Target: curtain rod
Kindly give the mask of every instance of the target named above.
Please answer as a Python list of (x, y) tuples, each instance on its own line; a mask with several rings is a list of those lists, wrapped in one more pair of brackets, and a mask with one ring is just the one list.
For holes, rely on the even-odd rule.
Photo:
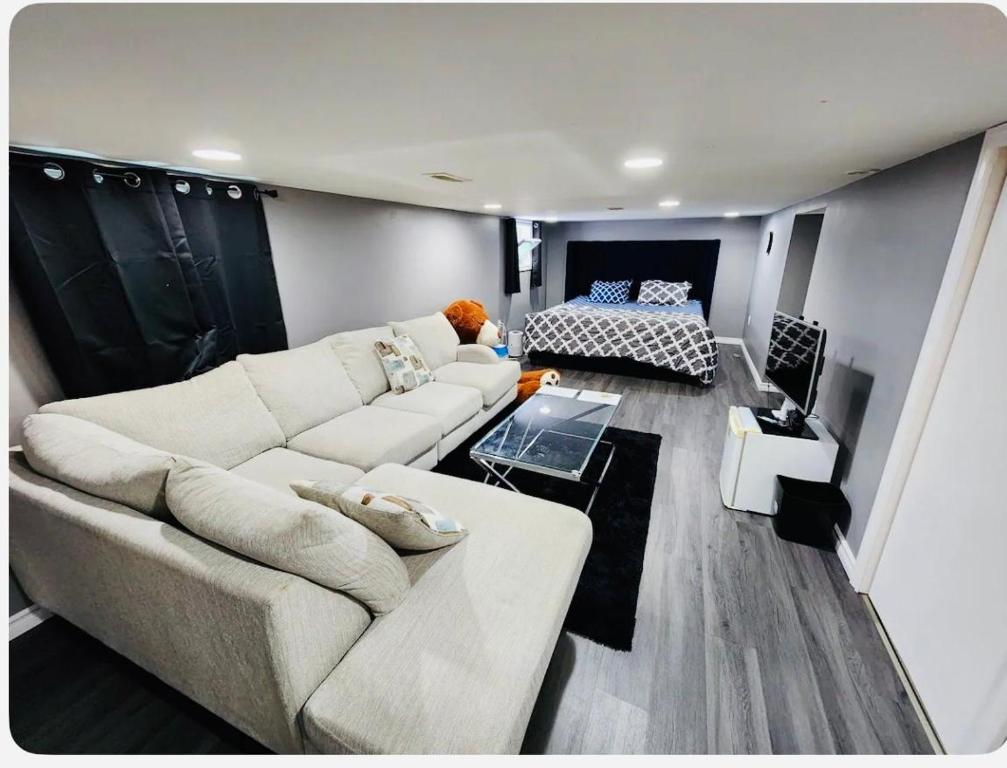
[[(163, 171), (166, 175), (193, 178), (208, 182), (218, 182), (226, 184), (249, 184), (256, 195), (278, 198), (278, 190), (260, 188), (252, 181), (205, 174), (158, 166), (148, 165), (141, 163), (65, 153), (28, 149), (10, 145), (9, 152), (16, 155), (37, 158), (41, 160), (64, 159), (84, 163), (92, 163), (102, 168), (102, 175), (114, 178), (126, 178), (130, 168), (138, 168), (150, 171)], [(125, 171), (119, 174), (103, 169), (110, 168)]]

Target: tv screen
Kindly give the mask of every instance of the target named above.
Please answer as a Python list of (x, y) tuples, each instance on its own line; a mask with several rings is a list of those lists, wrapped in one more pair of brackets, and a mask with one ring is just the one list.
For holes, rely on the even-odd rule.
[(814, 405), (818, 381), (824, 357), (825, 329), (781, 312), (776, 311), (772, 327), (766, 369), (767, 378), (778, 387), (783, 394), (795, 404), (802, 414), (809, 416)]

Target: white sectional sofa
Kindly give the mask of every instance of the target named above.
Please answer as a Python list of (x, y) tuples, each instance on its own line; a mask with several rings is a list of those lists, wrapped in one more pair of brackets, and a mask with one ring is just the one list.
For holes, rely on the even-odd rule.
[[(59, 462), (29, 461), (31, 446), (10, 453), (10, 560), (22, 585), (36, 602), (72, 622), (276, 751), (334, 753), (472, 753), (517, 751), (589, 547), (592, 533), (588, 518), (572, 508), (427, 471), (516, 397), (518, 363), (498, 360), (490, 348), (462, 344), (441, 314), (335, 336), (277, 354), (247, 355), (188, 381), (153, 388), (48, 404), (36, 415), (50, 432), (81, 420), (116, 433), (116, 453), (76, 449)], [(140, 490), (117, 488), (108, 456), (121, 455), (125, 473), (134, 453), (199, 460), (288, 495), (294, 479), (352, 483), (420, 498), (466, 525), (470, 534), (452, 547), (423, 553), (399, 552), (411, 583), (399, 607), (377, 617), (350, 595), (244, 557), (187, 531), (157, 504), (140, 500)], [(435, 381), (405, 394), (391, 394), (372, 343), (397, 334), (410, 334), (435, 373)]]

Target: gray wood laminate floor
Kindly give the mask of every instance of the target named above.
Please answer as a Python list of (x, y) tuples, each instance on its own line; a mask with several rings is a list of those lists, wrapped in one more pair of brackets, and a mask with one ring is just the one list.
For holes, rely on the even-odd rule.
[(927, 738), (861, 598), (852, 589), (837, 556), (777, 539), (768, 518), (723, 508), (717, 480), (729, 404), (767, 404), (766, 395), (756, 392), (738, 346), (721, 346), (721, 368), (713, 387), (702, 389), (683, 384), (564, 370), (564, 384), (625, 394), (613, 426), (659, 433), (663, 438), (639, 599), (634, 647), (630, 653), (617, 652), (566, 632), (562, 634), (529, 726), (523, 749), (525, 753), (929, 753)]

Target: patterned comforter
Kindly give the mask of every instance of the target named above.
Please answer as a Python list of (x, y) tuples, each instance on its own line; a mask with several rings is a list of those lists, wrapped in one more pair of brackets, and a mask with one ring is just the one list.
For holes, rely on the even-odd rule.
[(713, 334), (702, 315), (657, 313), (644, 310), (631, 310), (578, 305), (568, 303), (526, 316), (524, 343), (526, 352), (543, 352), (591, 357), (631, 359), (695, 377), (706, 386), (714, 381), (718, 365), (718, 347)]

